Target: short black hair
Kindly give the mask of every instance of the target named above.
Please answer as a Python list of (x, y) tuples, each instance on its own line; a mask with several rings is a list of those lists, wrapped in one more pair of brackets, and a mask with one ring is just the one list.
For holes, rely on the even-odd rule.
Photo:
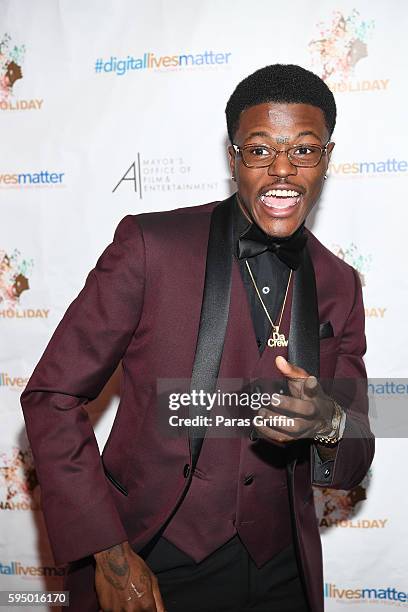
[(248, 76), (238, 84), (228, 101), (226, 108), (227, 129), (231, 144), (238, 126), (241, 112), (252, 106), (268, 102), (309, 104), (320, 108), (324, 115), (327, 128), (331, 137), (336, 121), (336, 106), (333, 94), (323, 80), (312, 72), (297, 65), (289, 64), (273, 64), (260, 69)]

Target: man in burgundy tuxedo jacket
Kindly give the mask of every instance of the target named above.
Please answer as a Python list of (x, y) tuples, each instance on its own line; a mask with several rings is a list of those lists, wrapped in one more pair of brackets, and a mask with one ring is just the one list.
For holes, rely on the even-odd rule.
[[(366, 400), (357, 383), (365, 378), (364, 312), (358, 273), (334, 256), (303, 226), (307, 215), (320, 195), (334, 143), (329, 142), (337, 114), (332, 93), (318, 77), (297, 66), (272, 65), (258, 71), (240, 83), (227, 105), (230, 166), (238, 193), (223, 202), (172, 211), (125, 217), (53, 336), (21, 399), (42, 492), (42, 505), (56, 564), (72, 563), (66, 584), (71, 593), (71, 610), (150, 610), (160, 612), (286, 611), (324, 610), (321, 548), (313, 501), (312, 484), (349, 490), (362, 480), (373, 458), (374, 446), (368, 425)], [(168, 436), (159, 425), (156, 382), (160, 379), (191, 379), (191, 389), (215, 390), (217, 379), (244, 379), (258, 393), (257, 381), (287, 380), (279, 392), (279, 404), (264, 408), (265, 419), (284, 414), (294, 417), (291, 425), (257, 424), (249, 434), (217, 438), (201, 426), (182, 430), (179, 436)], [(121, 360), (123, 375), (120, 406), (101, 458), (85, 404), (96, 398)], [(349, 381), (339, 393), (326, 394), (318, 378)], [(190, 407), (190, 417), (199, 414)]]

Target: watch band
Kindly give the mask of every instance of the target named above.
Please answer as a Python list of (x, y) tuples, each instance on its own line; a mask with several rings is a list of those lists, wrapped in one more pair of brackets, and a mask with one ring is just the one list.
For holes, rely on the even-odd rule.
[(333, 445), (338, 443), (342, 437), (344, 432), (346, 416), (345, 412), (339, 405), (335, 400), (332, 400), (334, 405), (334, 410), (332, 420), (332, 430), (327, 434), (315, 434), (314, 440), (320, 443)]

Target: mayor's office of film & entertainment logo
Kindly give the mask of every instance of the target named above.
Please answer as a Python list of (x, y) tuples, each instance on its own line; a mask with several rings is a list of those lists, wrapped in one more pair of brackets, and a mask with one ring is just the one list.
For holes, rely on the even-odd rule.
[(375, 22), (371, 19), (363, 19), (358, 10), (354, 9), (349, 13), (335, 10), (329, 18), (316, 24), (316, 33), (308, 46), (311, 58), (312, 68), (327, 84), (334, 93), (381, 91), (388, 89), (390, 78), (356, 80), (355, 75), (357, 65), (369, 56), (369, 46), (375, 30)]
[(0, 452), (0, 510), (9, 511), (30, 511), (39, 509), (39, 496), (38, 481), (34, 466), (33, 456), (30, 448), (22, 449), (15, 447), (8, 452)]
[(314, 487), (314, 497), (316, 514), (319, 527), (324, 530), (328, 528), (351, 529), (385, 529), (388, 525), (388, 518), (382, 517), (369, 518), (360, 516), (361, 502), (367, 499), (367, 491), (371, 478), (371, 472), (370, 470), (361, 483), (352, 489), (348, 491), (326, 488)]
[(16, 249), (10, 253), (0, 249), (0, 322), (5, 320), (24, 319), (48, 319), (50, 309), (29, 307), (25, 308), (21, 308), (21, 298), (30, 288), (30, 284), (29, 280), (34, 264), (33, 260), (23, 258), (19, 250)]
[(197, 192), (216, 191), (218, 187), (218, 181), (195, 181), (192, 177), (192, 166), (183, 157), (175, 155), (148, 157), (137, 151), (134, 159), (120, 170), (114, 182), (112, 193), (118, 193), (126, 191), (134, 193), (137, 198), (141, 199), (152, 194), (176, 192)]
[(9, 33), (4, 33), (0, 38), (0, 110), (5, 111), (41, 110), (44, 100), (36, 98), (21, 98), (21, 92), (20, 82), (24, 77), (24, 63), (26, 52), (26, 48), (24, 44), (16, 44)]
[[(347, 246), (343, 246), (336, 244), (331, 246), (331, 251), (338, 257), (356, 269), (359, 275), (362, 287), (366, 287), (368, 274), (371, 270), (373, 258), (371, 254), (365, 255), (360, 252), (356, 244), (351, 243)], [(368, 306), (366, 305), (364, 310), (366, 318), (375, 319), (383, 319), (387, 313), (387, 308), (383, 306)]]

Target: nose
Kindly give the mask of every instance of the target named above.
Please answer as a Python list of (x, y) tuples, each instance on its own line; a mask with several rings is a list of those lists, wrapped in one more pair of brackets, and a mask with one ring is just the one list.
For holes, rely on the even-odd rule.
[(268, 168), (268, 174), (272, 176), (285, 177), (297, 174), (297, 167), (292, 164), (289, 160), (287, 155), (285, 151), (278, 151), (275, 158)]

